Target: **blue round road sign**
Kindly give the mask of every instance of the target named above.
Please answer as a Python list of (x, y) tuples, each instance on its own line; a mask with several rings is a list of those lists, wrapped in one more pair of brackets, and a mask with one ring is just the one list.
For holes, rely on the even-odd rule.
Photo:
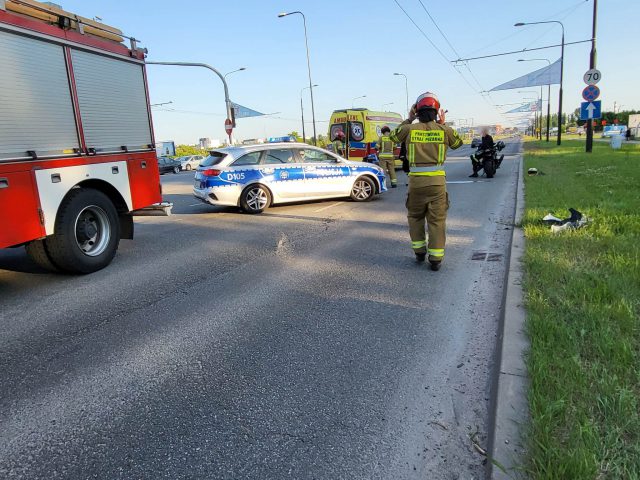
[(600, 88), (595, 85), (588, 85), (583, 89), (582, 94), (584, 100), (588, 102), (594, 101), (595, 100), (599, 97), (600, 93)]

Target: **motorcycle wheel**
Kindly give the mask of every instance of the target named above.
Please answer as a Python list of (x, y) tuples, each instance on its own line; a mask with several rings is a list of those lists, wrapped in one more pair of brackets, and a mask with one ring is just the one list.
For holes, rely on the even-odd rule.
[(495, 173), (495, 164), (493, 160), (485, 160), (483, 163), (483, 168), (486, 174), (487, 178), (493, 178)]

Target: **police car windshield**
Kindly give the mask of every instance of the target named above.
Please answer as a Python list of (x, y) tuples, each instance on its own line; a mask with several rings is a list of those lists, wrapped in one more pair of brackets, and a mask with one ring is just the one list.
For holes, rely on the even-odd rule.
[(212, 151), (214, 152), (210, 152), (209, 156), (204, 159), (199, 165), (205, 167), (212, 166), (219, 164), (227, 155), (223, 153)]

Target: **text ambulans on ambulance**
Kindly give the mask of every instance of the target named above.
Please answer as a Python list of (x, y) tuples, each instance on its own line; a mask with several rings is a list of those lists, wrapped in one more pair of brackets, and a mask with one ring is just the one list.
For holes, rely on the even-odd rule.
[[(344, 157), (350, 160), (361, 161), (374, 152), (383, 126), (387, 126), (392, 130), (398, 126), (403, 120), (400, 114), (392, 112), (377, 112), (366, 109), (335, 110), (330, 118), (329, 135), (330, 141), (336, 140), (338, 131), (344, 132), (346, 139), (346, 150)], [(396, 158), (399, 153), (399, 146), (396, 146), (395, 152)], [(397, 161), (398, 166), (402, 163)]]

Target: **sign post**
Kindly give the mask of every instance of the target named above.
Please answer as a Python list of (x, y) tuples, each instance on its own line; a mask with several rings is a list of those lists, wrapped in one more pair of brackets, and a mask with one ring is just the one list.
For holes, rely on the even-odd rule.
[(584, 88), (582, 92), (583, 99), (588, 102), (593, 102), (591, 101), (597, 100), (600, 94), (600, 90), (597, 86), (593, 85), (586, 85), (588, 86)]
[(590, 120), (601, 118), (601, 101), (594, 101), (592, 102), (582, 102), (580, 110), (580, 119), (583, 120), (592, 121)]
[[(589, 65), (590, 69), (585, 74), (583, 78), (585, 83), (588, 85), (594, 85), (598, 83), (601, 78), (601, 72), (596, 69), (596, 61), (597, 57), (596, 42), (597, 12), (598, 0), (593, 0), (592, 34), (591, 49), (589, 59)], [(593, 120), (587, 120), (586, 143), (586, 153), (591, 153), (593, 145)], [(593, 81), (596, 83), (589, 83)]]
[(596, 68), (592, 68), (586, 72), (583, 77), (584, 83), (588, 85), (595, 85), (599, 82), (602, 77), (602, 76), (601, 72), (597, 69)]
[(227, 134), (229, 137), (229, 144), (232, 145), (233, 122), (230, 118), (226, 118), (224, 123), (225, 125), (225, 130)]

